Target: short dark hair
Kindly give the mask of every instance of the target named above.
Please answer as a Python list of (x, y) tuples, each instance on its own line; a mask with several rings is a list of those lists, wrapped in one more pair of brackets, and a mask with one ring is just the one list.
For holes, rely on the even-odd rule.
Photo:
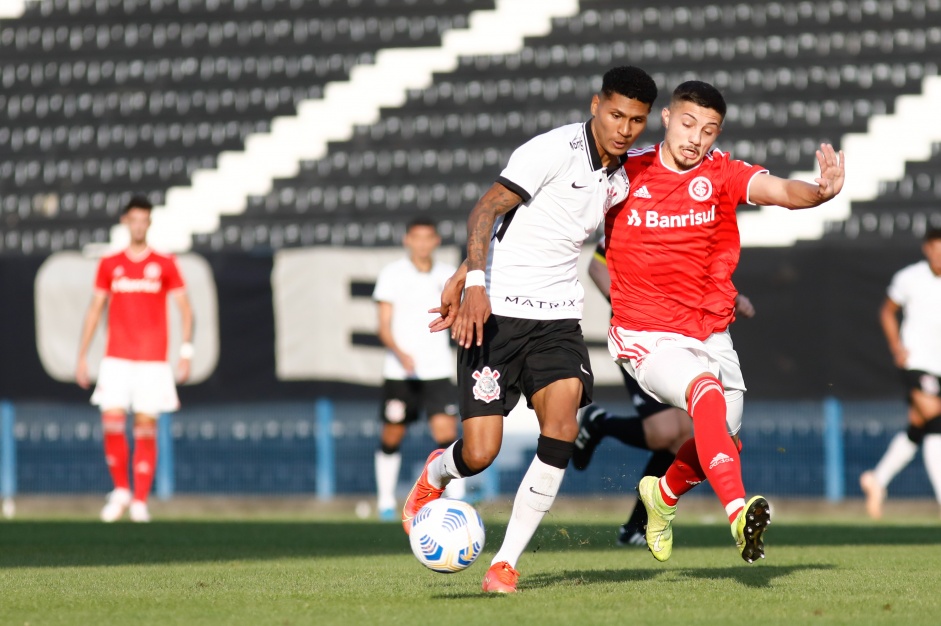
[(941, 227), (931, 227), (925, 232), (924, 239), (925, 242), (941, 239)]
[(606, 97), (610, 97), (614, 94), (618, 94), (652, 106), (658, 95), (658, 91), (655, 82), (644, 70), (633, 66), (619, 66), (609, 70), (603, 75), (601, 93)]
[(418, 216), (409, 221), (406, 226), (406, 233), (409, 233), (414, 227), (432, 227), (437, 233), (437, 224), (435, 220), (425, 216)]
[(146, 197), (136, 195), (131, 198), (122, 210), (120, 214), (124, 215), (134, 208), (147, 210), (148, 211), (152, 211), (153, 205)]
[(723, 120), (726, 114), (727, 108), (724, 98), (717, 88), (708, 83), (701, 81), (691, 80), (693, 81), (687, 81), (677, 86), (672, 95), (671, 104), (680, 101), (690, 102), (704, 108), (708, 108), (717, 111)]

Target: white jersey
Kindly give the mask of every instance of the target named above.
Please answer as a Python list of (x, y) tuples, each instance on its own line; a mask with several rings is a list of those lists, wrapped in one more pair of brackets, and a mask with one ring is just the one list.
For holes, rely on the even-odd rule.
[[(446, 281), (455, 271), (454, 267), (446, 264), (435, 262), (429, 272), (420, 272), (408, 257), (384, 266), (379, 275), (373, 293), (373, 299), (378, 302), (386, 302), (392, 305), (391, 331), (396, 345), (415, 360), (415, 378), (422, 380), (449, 379), (453, 377), (455, 363), (449, 342), (449, 334), (445, 332), (431, 333), (427, 325), (438, 316), (427, 312), (432, 308), (439, 306), (441, 294)], [(403, 380), (409, 377), (399, 361), (391, 351), (387, 349), (384, 363), (383, 377), (390, 380)]]
[(610, 172), (602, 165), (589, 122), (563, 126), (536, 137), (516, 149), (497, 181), (521, 197), (523, 203), (497, 220), (491, 240), (487, 269), (487, 285), (493, 314), (517, 318), (545, 320), (566, 319), (581, 319), (585, 292), (577, 277), (577, 262), (582, 244), (601, 224), (607, 210), (625, 198), (630, 185), (620, 162)]
[(905, 369), (924, 371), (941, 377), (941, 277), (932, 272), (927, 261), (922, 261), (904, 268), (895, 274), (888, 289), (887, 296), (904, 310), (901, 327), (901, 342), (909, 354)]

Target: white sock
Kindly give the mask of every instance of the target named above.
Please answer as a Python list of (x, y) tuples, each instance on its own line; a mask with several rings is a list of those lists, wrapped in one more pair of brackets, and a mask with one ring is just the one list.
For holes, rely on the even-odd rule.
[(886, 489), (894, 477), (912, 461), (919, 447), (909, 439), (905, 431), (901, 431), (895, 435), (874, 471), (875, 478), (880, 486)]
[(523, 478), (516, 497), (504, 540), (491, 565), (506, 561), (514, 568), (545, 514), (550, 508), (560, 487), (565, 470), (548, 465), (536, 457)]
[(451, 498), (461, 500), (463, 500), (466, 494), (466, 479), (451, 479), (443, 495), (443, 497)]
[(938, 503), (941, 504), (941, 434), (930, 434), (925, 437), (922, 448), (923, 458), (925, 466), (934, 490)]
[(453, 478), (462, 478), (454, 463), (454, 449), (457, 441), (448, 447), (445, 452), (432, 461), (428, 468), (428, 481), (433, 487), (438, 488), (447, 487)]
[(375, 475), (378, 499), (377, 506), (380, 511), (387, 509), (395, 509), (397, 505), (395, 497), (395, 490), (398, 480), (401, 463), (401, 452), (396, 452), (389, 455), (378, 449), (375, 453)]

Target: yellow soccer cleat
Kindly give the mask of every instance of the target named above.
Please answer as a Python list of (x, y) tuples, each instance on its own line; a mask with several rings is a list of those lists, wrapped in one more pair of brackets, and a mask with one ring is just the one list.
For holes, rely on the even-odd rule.
[(675, 517), (677, 507), (668, 505), (663, 501), (658, 484), (659, 478), (652, 476), (645, 476), (638, 485), (638, 493), (645, 506), (648, 516), (645, 537), (648, 548), (655, 558), (662, 562), (668, 560), (672, 553), (673, 541), (672, 522)]
[(765, 558), (762, 536), (771, 522), (771, 512), (769, 502), (763, 496), (754, 496), (747, 503), (731, 526), (731, 531), (741, 555), (746, 562), (751, 563), (758, 559)]

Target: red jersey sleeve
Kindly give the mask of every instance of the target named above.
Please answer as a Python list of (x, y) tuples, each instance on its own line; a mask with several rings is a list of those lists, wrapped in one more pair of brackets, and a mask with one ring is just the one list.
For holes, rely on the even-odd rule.
[(176, 257), (170, 255), (166, 264), (165, 273), (165, 287), (167, 292), (168, 292), (185, 287), (185, 283), (177, 263)]
[(726, 182), (725, 191), (732, 201), (732, 206), (737, 206), (741, 204), (753, 204), (748, 197), (748, 188), (753, 177), (758, 174), (768, 173), (767, 169), (759, 165), (753, 165), (744, 161), (732, 159), (730, 154), (722, 152), (722, 157), (725, 162), (725, 174)]
[(111, 292), (111, 267), (108, 258), (104, 258), (99, 262), (94, 285), (96, 289)]

